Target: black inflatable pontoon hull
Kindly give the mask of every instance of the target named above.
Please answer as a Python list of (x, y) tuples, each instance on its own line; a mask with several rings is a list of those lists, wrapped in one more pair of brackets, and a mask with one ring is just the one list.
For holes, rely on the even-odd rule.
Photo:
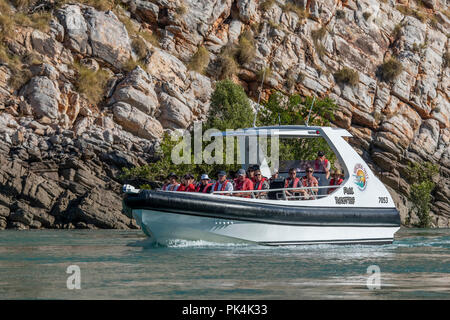
[(144, 190), (137, 194), (127, 194), (124, 200), (124, 205), (131, 210), (143, 209), (155, 211), (208, 217), (220, 219), (228, 219), (287, 225), (318, 226), (356, 226), (379, 227), (400, 227), (400, 216), (396, 208), (372, 208), (350, 207), (319, 207), (297, 206), (245, 201), (235, 197), (230, 197), (225, 199), (203, 194), (191, 193), (182, 193)]

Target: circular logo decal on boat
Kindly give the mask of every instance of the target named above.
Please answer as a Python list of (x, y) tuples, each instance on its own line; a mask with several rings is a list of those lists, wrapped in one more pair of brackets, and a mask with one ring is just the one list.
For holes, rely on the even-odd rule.
[(354, 173), (353, 175), (355, 180), (354, 181), (355, 183), (361, 191), (365, 190), (365, 189), (367, 185), (368, 175), (366, 169), (360, 164), (356, 164), (354, 168)]

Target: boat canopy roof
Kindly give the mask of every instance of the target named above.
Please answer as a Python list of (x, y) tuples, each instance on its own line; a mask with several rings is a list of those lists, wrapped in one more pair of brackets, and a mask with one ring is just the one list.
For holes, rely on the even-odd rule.
[(281, 126), (277, 126), (255, 127), (233, 130), (222, 132), (213, 133), (211, 136), (259, 136), (261, 135), (266, 136), (282, 136), (288, 138), (296, 138), (319, 137), (323, 135), (325, 130), (327, 131), (326, 135), (330, 135), (344, 137), (349, 137), (353, 136), (346, 130), (341, 128), (326, 127), (314, 126), (292, 125), (283, 125)]

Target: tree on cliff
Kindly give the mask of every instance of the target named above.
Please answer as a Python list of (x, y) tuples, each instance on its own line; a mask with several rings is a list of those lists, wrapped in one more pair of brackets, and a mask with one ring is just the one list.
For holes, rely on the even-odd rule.
[(409, 196), (409, 198), (413, 205), (409, 214), (406, 224), (410, 224), (411, 217), (411, 213), (415, 212), (420, 221), (414, 224), (415, 227), (426, 228), (430, 227), (431, 222), (431, 218), (429, 214), (432, 200), (432, 192), (435, 188), (435, 184), (433, 181), (434, 176), (438, 173), (439, 169), (438, 166), (429, 162), (419, 163), (415, 162), (408, 165), (409, 179), (414, 182), (411, 186)]
[[(264, 125), (274, 125), (279, 123), (282, 125), (305, 125), (309, 115), (309, 120), (308, 125), (313, 126), (329, 126), (331, 122), (335, 118), (333, 114), (337, 107), (333, 100), (327, 97), (322, 99), (316, 98), (314, 102), (312, 97), (303, 97), (298, 94), (287, 96), (275, 90), (269, 97), (267, 101), (263, 103), (264, 107), (259, 114), (259, 122)], [(280, 143), (280, 157), (284, 160), (315, 160), (318, 151), (323, 151), (331, 162), (335, 161), (335, 156), (328, 144), (322, 137), (315, 139), (289, 139), (287, 143)]]
[(217, 82), (215, 90), (211, 98), (211, 104), (208, 115), (208, 119), (206, 123), (206, 129), (213, 128), (223, 131), (227, 129), (234, 129), (250, 127), (252, 126), (254, 115), (248, 98), (245, 92), (241, 86), (236, 84), (230, 80), (222, 80), (224, 81)]

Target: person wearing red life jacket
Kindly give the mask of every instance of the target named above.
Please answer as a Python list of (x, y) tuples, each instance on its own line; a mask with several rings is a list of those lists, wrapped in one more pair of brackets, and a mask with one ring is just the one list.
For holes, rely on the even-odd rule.
[[(239, 191), (244, 191), (253, 190), (253, 181), (246, 177), (246, 173), (244, 169), (239, 169), (237, 175), (238, 173), (238, 177), (235, 185), (234, 190)], [(233, 196), (243, 197), (245, 198), (249, 198), (251, 197), (251, 193), (247, 192), (243, 193), (234, 193)]]
[(206, 193), (210, 193), (211, 190), (214, 183), (212, 183), (208, 175), (209, 174), (202, 174), (201, 177), (201, 181), (197, 186), (195, 191), (198, 192)]
[(170, 173), (168, 176), (168, 178), (169, 182), (163, 185), (162, 190), (165, 191), (177, 191), (180, 185), (177, 180), (178, 180), (178, 176), (174, 173)]
[[(333, 177), (330, 181), (330, 186), (336, 186), (342, 184), (343, 180), (342, 176), (342, 172), (338, 169), (336, 169), (333, 173)], [(329, 189), (328, 190), (328, 194), (332, 193), (337, 188), (331, 188)]]
[(328, 180), (330, 176), (330, 167), (331, 167), (330, 163), (328, 159), (327, 160), (323, 151), (319, 151), (316, 159), (314, 162), (314, 167), (315, 171), (321, 171), (326, 173), (326, 179)]
[[(266, 190), (270, 189), (270, 186), (269, 181), (266, 177), (262, 176), (262, 174), (260, 170), (256, 170), (255, 173), (255, 177), (254, 190)], [(256, 192), (254, 197), (261, 199), (267, 199), (267, 192)]]
[[(300, 179), (296, 177), (297, 173), (297, 170), (294, 168), (290, 168), (289, 171), (289, 176), (285, 179), (285, 183), (284, 188), (295, 188), (299, 186), (299, 183)], [(301, 190), (287, 190), (285, 191), (286, 197), (290, 197), (294, 196), (294, 192), (300, 192)]]
[[(227, 181), (227, 176), (225, 171), (220, 171), (218, 174), (218, 181), (216, 181), (212, 187), (212, 191), (210, 192), (223, 191), (232, 191), (234, 190), (233, 185), (228, 179)], [(231, 195), (233, 194), (229, 193), (224, 193), (220, 195), (232, 196)]]
[(305, 189), (301, 190), (301, 192), (304, 197), (304, 199), (315, 199), (315, 195), (317, 195), (319, 189), (313, 188), (314, 187), (318, 187), (319, 185), (318, 181), (313, 175), (314, 170), (311, 166), (306, 169), (306, 176), (302, 177), (301, 183), (303, 187), (307, 187), (312, 189)]
[(177, 190), (178, 191), (191, 192), (195, 192), (194, 177), (189, 173), (185, 175), (182, 180), (182, 184), (180, 186)]

